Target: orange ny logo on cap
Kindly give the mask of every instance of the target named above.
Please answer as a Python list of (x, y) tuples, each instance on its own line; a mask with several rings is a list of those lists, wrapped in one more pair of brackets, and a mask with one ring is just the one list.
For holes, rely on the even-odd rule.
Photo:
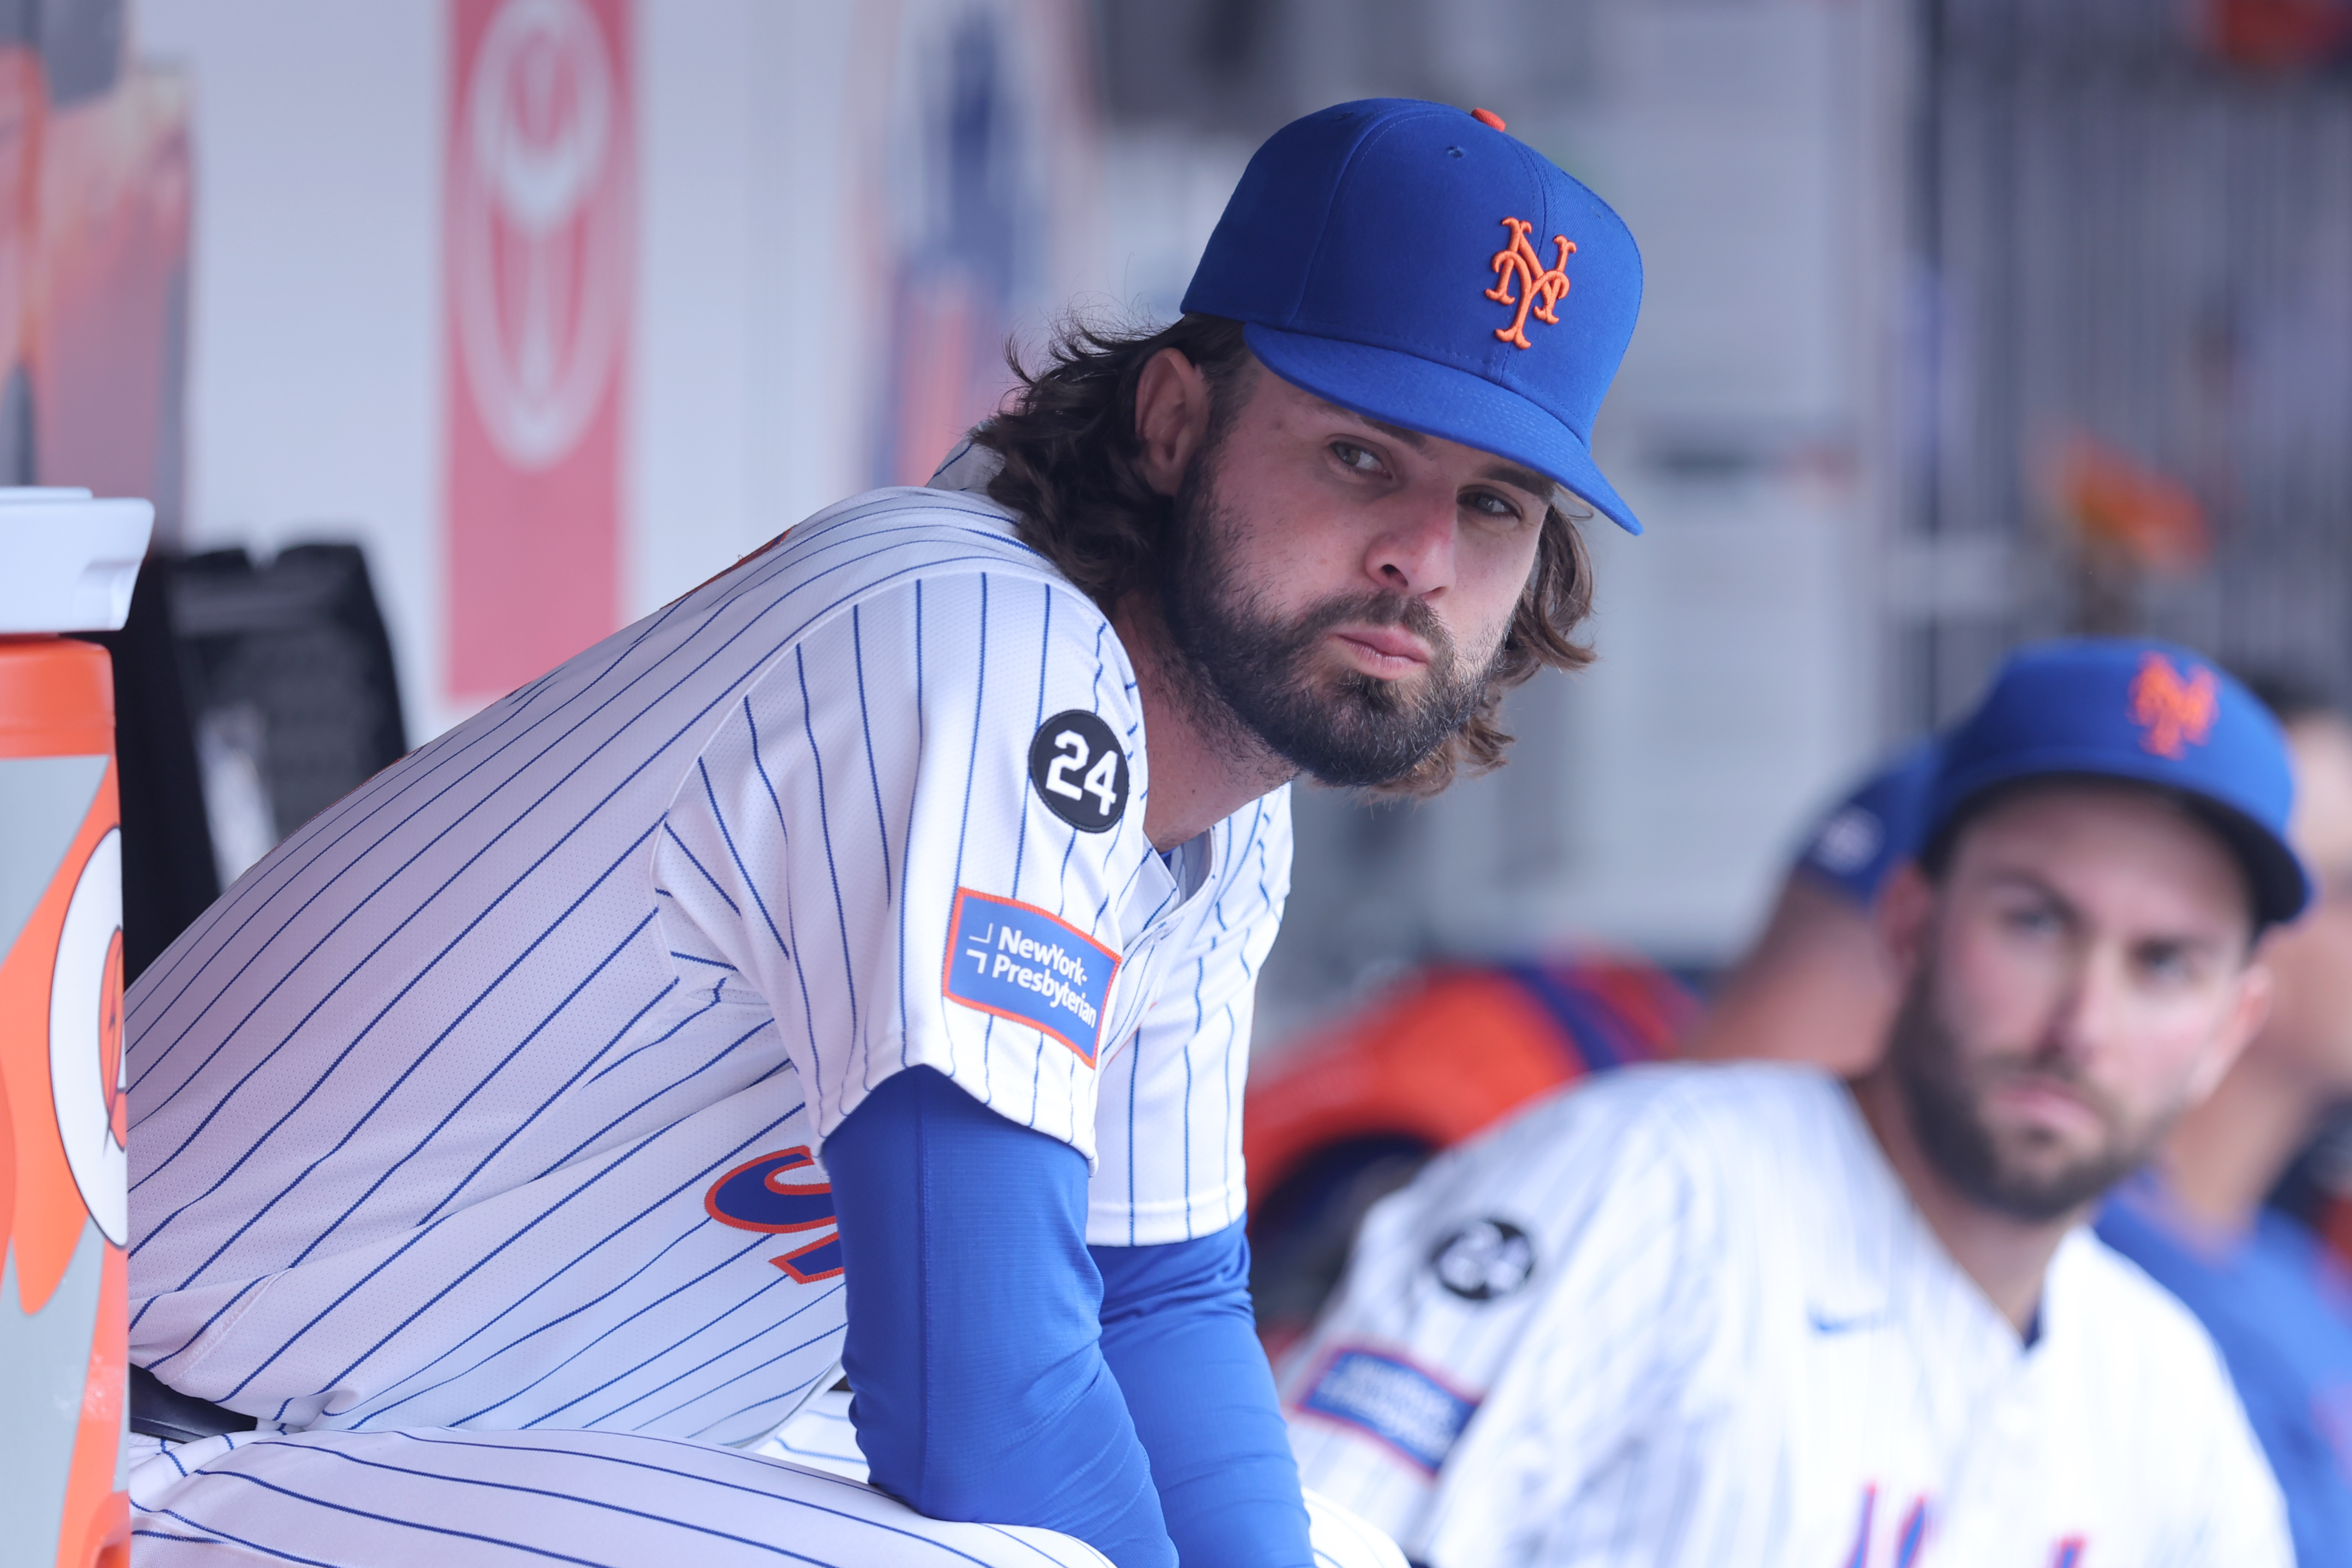
[(2218, 714), (2219, 690), (2212, 670), (2199, 667), (2191, 679), (2184, 680), (2170, 661), (2159, 653), (2147, 653), (2128, 691), (2130, 721), (2143, 729), (2142, 748), (2152, 753), (2174, 759), (2181, 758), (2188, 745), (2204, 745)]
[(1524, 350), (1532, 346), (1524, 331), (1531, 308), (1538, 320), (1557, 325), (1556, 305), (1571, 287), (1563, 268), (1567, 258), (1577, 251), (1577, 246), (1561, 236), (1553, 236), (1559, 259), (1546, 270), (1528, 237), (1534, 225), (1509, 216), (1499, 221), (1513, 234), (1510, 244), (1496, 253), (1489, 264), (1496, 275), (1496, 285), (1483, 291), (1488, 300), (1517, 308), (1509, 327), (1495, 329), (1495, 337)]

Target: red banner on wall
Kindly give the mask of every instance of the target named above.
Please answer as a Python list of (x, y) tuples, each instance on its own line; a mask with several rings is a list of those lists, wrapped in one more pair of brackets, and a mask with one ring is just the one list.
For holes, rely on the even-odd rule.
[(448, 692), (458, 698), (495, 696), (533, 678), (609, 633), (619, 624), (620, 426), (634, 290), (635, 164), (628, 0), (452, 0), (453, 65), (445, 211), (445, 268), (449, 425), (447, 455)]

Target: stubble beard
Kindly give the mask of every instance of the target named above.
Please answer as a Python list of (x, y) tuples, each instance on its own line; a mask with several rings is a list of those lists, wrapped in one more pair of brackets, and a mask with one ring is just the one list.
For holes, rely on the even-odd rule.
[[(2026, 1063), (2013, 1058), (1988, 1060), (1972, 1076), (1962, 1060), (1958, 1039), (1937, 1008), (1934, 965), (1927, 963), (1916, 974), (1890, 1032), (1888, 1059), (1924, 1159), (1962, 1197), (1982, 1209), (2036, 1225), (2054, 1222), (2081, 1209), (2135, 1171), (2155, 1152), (2176, 1117), (2169, 1114), (2136, 1132), (2111, 1100), (2063, 1063)], [(2005, 1137), (1987, 1121), (1982, 1101), (1995, 1083), (2026, 1071), (2079, 1095), (2107, 1129), (2102, 1148), (2067, 1159), (2054, 1155), (2049, 1138), (2031, 1132)]]
[[(1159, 609), (1170, 638), (1166, 670), (1192, 718), (1207, 735), (1266, 757), (1276, 772), (1301, 772), (1329, 786), (1376, 786), (1401, 779), (1451, 739), (1476, 712), (1495, 661), (1469, 670), (1436, 613), (1417, 597), (1375, 591), (1330, 596), (1287, 619), (1267, 607), (1265, 590), (1244, 582), (1234, 549), (1236, 523), (1214, 490), (1214, 440), (1195, 454), (1174, 499), (1171, 544), (1159, 582)], [(1432, 651), (1417, 689), (1358, 670), (1317, 668), (1326, 634), (1340, 625), (1402, 627), (1422, 638)]]

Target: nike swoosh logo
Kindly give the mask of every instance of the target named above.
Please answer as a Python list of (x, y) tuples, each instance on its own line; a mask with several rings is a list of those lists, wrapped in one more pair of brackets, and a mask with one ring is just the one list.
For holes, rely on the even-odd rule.
[(1823, 1336), (1839, 1335), (1856, 1331), (1878, 1326), (1885, 1321), (1885, 1314), (1877, 1312), (1843, 1316), (1833, 1316), (1816, 1310), (1809, 1312), (1809, 1320), (1813, 1330)]

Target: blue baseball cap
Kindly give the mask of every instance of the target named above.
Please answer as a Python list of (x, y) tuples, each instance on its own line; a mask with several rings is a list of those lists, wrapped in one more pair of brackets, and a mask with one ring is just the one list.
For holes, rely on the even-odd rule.
[(1385, 99), (1349, 102), (1298, 119), (1276, 132), (1255, 153), (1209, 241), (1181, 309), (1240, 321), (1257, 359), (1286, 381), (1358, 413), (1492, 453), (1536, 469), (1637, 534), (1641, 524), (1595, 466), (1589, 448), (1592, 423), (1633, 331), (1643, 285), (1640, 255), (1622, 221), (1592, 193), (1507, 132), (1494, 116), (1418, 100)]
[(1923, 846), (1939, 838), (1997, 786), (2040, 777), (2104, 777), (2162, 787), (2181, 795), (2231, 848), (2246, 870), (2259, 924), (2293, 920), (2311, 898), (2311, 879), (2285, 837), (2294, 795), (2293, 775), (2281, 728), (2263, 703), (2229, 674), (2190, 649), (2150, 639), (2078, 638), (2042, 643), (2020, 650), (2004, 664), (1979, 708), (1944, 739), (1921, 837)]
[(1915, 856), (1920, 844), (1920, 826), (1939, 763), (1938, 743), (1932, 738), (1916, 742), (1856, 786), (1814, 826), (1791, 870), (1810, 876), (1865, 910), (1874, 904), (1894, 868)]

